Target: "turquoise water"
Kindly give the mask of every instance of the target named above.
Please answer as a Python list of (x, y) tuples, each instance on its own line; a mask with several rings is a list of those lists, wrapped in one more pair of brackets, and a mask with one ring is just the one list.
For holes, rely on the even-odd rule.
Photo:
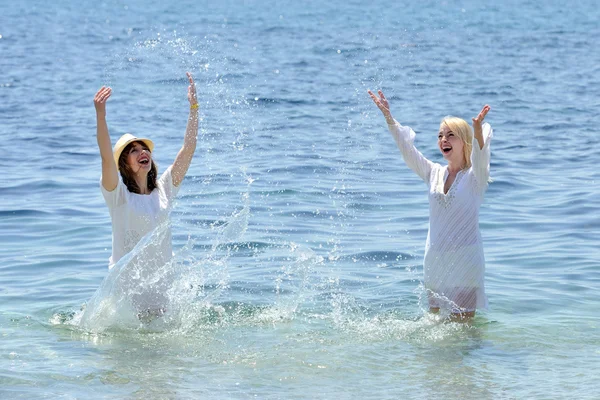
[[(38, 1), (2, 4), (0, 14), (0, 216), (0, 398), (292, 398), (599, 399), (600, 354), (600, 177), (596, 147), (600, 98), (599, 11), (596, 2), (511, 1), (493, 5), (469, 1), (380, 2), (378, 7), (357, 1), (319, 3), (181, 2), (175, 6), (140, 1), (58, 2), (53, 7)], [(100, 161), (95, 140), (94, 92), (104, 84), (114, 87), (107, 117), (113, 140), (126, 131), (149, 136), (156, 142), (155, 156), (161, 171), (171, 163), (182, 142), (187, 113), (186, 70), (195, 73), (203, 118), (197, 152), (172, 216), (178, 290), (172, 297), (178, 313), (145, 325), (103, 317), (79, 325), (82, 305), (91, 300), (108, 273), (111, 239), (109, 215), (99, 189)], [(417, 146), (431, 159), (441, 162), (435, 143), (439, 120), (450, 113), (469, 119), (487, 102), (493, 107), (487, 119), (496, 130), (492, 146), (492, 178), (480, 218), (487, 262), (486, 285), (491, 309), (479, 313), (471, 325), (445, 323), (424, 314), (420, 284), (428, 212), (425, 186), (403, 163), (381, 116), (365, 90), (382, 88), (389, 97), (395, 117), (417, 131)]]

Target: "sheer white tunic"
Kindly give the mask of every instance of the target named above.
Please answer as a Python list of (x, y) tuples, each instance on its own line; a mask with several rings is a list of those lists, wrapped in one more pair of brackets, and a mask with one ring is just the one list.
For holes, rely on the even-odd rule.
[[(120, 175), (117, 187), (112, 191), (107, 191), (100, 180), (100, 187), (111, 216), (112, 226), (112, 254), (109, 260), (109, 270), (124, 256), (131, 251), (143, 237), (154, 229), (160, 224), (167, 221), (179, 188), (172, 183), (171, 165), (157, 181), (157, 188), (147, 195), (133, 193), (128, 190)], [(171, 259), (172, 255), (171, 232), (169, 227), (166, 235), (161, 236), (161, 242), (152, 247), (154, 252), (152, 258), (161, 266)]]
[(388, 127), (397, 144), (407, 165), (429, 185), (429, 227), (424, 256), (424, 284), (428, 292), (430, 308), (440, 308), (456, 312), (474, 311), (478, 308), (487, 308), (487, 298), (485, 294), (484, 281), (485, 263), (482, 240), (479, 228), (479, 209), (484, 197), (490, 174), (490, 142), (494, 131), (487, 122), (483, 126), (484, 145), (482, 149), (474, 138), (471, 158), (472, 166), (458, 173), (447, 194), (444, 194), (444, 185), (448, 175), (447, 167), (430, 161), (419, 152), (414, 145), (415, 132), (410, 128), (397, 123)]

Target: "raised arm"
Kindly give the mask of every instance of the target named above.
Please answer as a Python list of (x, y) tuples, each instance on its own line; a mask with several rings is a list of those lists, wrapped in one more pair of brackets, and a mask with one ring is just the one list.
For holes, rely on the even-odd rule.
[(390, 111), (389, 104), (382, 91), (378, 91), (379, 97), (369, 90), (368, 92), (374, 102), (382, 112), (386, 120), (389, 129), (401, 153), (406, 164), (410, 168), (427, 183), (429, 183), (430, 174), (434, 164), (430, 161), (420, 152), (416, 148), (413, 143), (414, 142), (415, 134), (411, 128), (400, 125), (393, 117)]
[(483, 123), (485, 117), (490, 110), (491, 109), (489, 105), (485, 105), (476, 118), (472, 118), (473, 123), (474, 137), (477, 141), (477, 144), (474, 144), (471, 155), (472, 167), (476, 178), (481, 188), (486, 188), (490, 177), (490, 158), (491, 154), (490, 149), (490, 144), (493, 133), (491, 126), (487, 123)]
[(489, 105), (485, 105), (480, 112), (476, 118), (472, 118), (474, 133), (474, 137), (477, 141), (480, 149), (483, 149), (485, 142), (483, 135), (482, 124), (487, 114), (491, 108)]
[(173, 164), (171, 172), (174, 186), (179, 186), (183, 180), (188, 170), (196, 148), (198, 129), (198, 105), (194, 81), (192, 75), (188, 72), (186, 74), (189, 80), (188, 94), (188, 98), (190, 105), (190, 109), (183, 146), (178, 153)]
[(102, 161), (102, 186), (108, 191), (113, 191), (116, 187), (118, 183), (118, 171), (113, 156), (112, 147), (106, 120), (106, 102), (111, 95), (112, 91), (110, 87), (101, 87), (94, 98), (94, 105), (96, 110), (97, 128), (97, 141)]

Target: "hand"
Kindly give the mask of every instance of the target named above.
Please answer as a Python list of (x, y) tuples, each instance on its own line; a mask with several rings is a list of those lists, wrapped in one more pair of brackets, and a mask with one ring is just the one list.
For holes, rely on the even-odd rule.
[(105, 106), (108, 99), (111, 95), (112, 91), (113, 90), (109, 87), (102, 86), (96, 94), (94, 98), (94, 103), (97, 114), (105, 114), (106, 112)]
[(478, 131), (480, 132), (482, 128), (482, 124), (485, 118), (485, 117), (490, 110), (491, 108), (490, 106), (486, 104), (482, 109), (476, 118), (472, 118), (473, 125), (474, 131)]
[(191, 106), (192, 106), (198, 103), (197, 101), (196, 90), (195, 84), (192, 76), (189, 72), (185, 72), (189, 80), (190, 85), (188, 87), (188, 99)]
[(375, 95), (372, 91), (368, 90), (369, 95), (377, 106), (381, 111), (389, 124), (394, 124), (394, 119), (391, 114), (389, 104), (382, 91), (380, 90), (378, 91), (379, 97)]

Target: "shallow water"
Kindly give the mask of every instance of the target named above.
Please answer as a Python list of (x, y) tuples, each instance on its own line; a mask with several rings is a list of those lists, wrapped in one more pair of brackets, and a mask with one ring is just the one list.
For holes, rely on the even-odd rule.
[[(1, 5), (0, 19), (0, 167), (6, 172), (0, 178), (0, 398), (454, 398), (459, 399), (600, 398), (596, 371), (600, 366), (599, 296), (600, 282), (600, 174), (596, 168), (600, 59), (596, 46), (600, 13), (592, 0), (574, 3), (513, 1), (492, 5), (470, 2), (382, 2), (377, 8), (357, 1), (320, 3), (180, 2), (177, 7), (135, 0), (127, 3), (59, 2), (52, 6), (36, 1)], [(171, 219), (181, 283), (195, 287), (193, 297), (174, 296), (179, 312), (147, 325), (98, 323), (83, 328), (74, 324), (106, 276), (110, 245), (110, 220), (99, 189), (100, 161), (95, 140), (94, 92), (103, 85), (114, 87), (107, 118), (113, 140), (126, 131), (150, 136), (156, 143), (155, 155), (161, 171), (171, 163), (183, 139), (187, 110), (185, 73), (188, 69), (196, 76), (203, 118), (197, 151)], [(430, 158), (441, 163), (434, 140), (440, 118), (451, 113), (469, 119), (487, 102), (492, 106), (492, 179), (480, 217), (486, 256), (486, 288), (491, 306), (469, 325), (446, 323), (422, 313), (421, 265), (427, 229), (427, 189), (403, 163), (379, 113), (365, 92), (368, 88), (385, 90), (396, 118), (417, 131), (416, 145)]]

